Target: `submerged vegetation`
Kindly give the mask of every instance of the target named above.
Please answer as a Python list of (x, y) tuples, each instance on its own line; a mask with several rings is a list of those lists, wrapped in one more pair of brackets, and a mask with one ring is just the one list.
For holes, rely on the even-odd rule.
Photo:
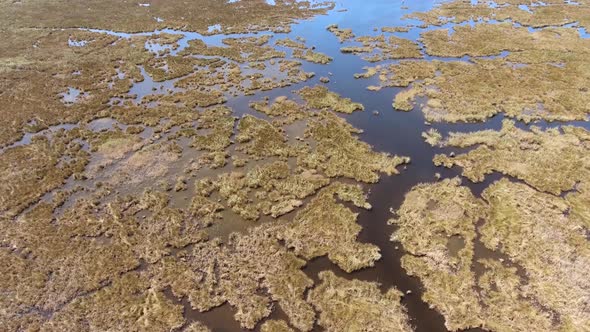
[[(218, 324), (258, 331), (408, 331), (429, 329), (420, 316), (440, 317), (448, 331), (476, 328), (492, 331), (587, 331), (590, 324), (590, 133), (586, 124), (590, 110), (590, 42), (586, 35), (590, 14), (588, 1), (449, 1), (422, 13), (400, 6), (408, 25), (373, 27), (373, 31), (354, 31), (338, 2), (276, 0), (119, 3), (66, 0), (50, 1), (0, 1), (0, 29), (4, 34), (0, 54), (0, 331), (211, 331)], [(380, 195), (406, 193), (387, 229), (383, 218), (390, 200), (370, 194), (375, 187)], [(440, 122), (483, 122), (492, 117), (506, 117), (491, 124), (470, 124), (470, 132)], [(386, 107), (413, 113), (387, 114), (377, 93), (386, 96)], [(310, 17), (323, 25), (291, 30), (293, 24), (311, 24)], [(233, 326), (216, 316), (219, 311), (233, 316)], [(427, 143), (409, 145), (408, 137), (421, 138)], [(391, 238), (390, 249), (374, 236)], [(432, 175), (432, 166), (447, 168)], [(388, 272), (375, 277), (370, 269)], [(575, 124), (549, 123), (558, 121), (579, 121)]]

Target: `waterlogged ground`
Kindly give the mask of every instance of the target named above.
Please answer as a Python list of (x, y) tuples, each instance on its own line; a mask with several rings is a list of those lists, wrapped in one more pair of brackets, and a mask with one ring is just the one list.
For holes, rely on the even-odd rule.
[(590, 331), (590, 125), (590, 41), (588, 34), (590, 4), (585, 1), (355, 1), (315, 2), (243, 0), (225, 2), (216, 0), (124, 2), (59, 1), (0, 1), (0, 127), (0, 331), (478, 331)]

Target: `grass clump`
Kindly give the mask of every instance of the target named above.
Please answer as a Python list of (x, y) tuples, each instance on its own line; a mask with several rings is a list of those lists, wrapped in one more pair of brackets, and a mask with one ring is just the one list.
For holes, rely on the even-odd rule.
[(287, 323), (281, 320), (267, 320), (261, 327), (261, 332), (294, 332), (294, 330), (287, 325)]
[[(425, 72), (429, 72), (429, 77), (424, 77), (424, 82), (416, 82), (406, 93), (410, 98), (403, 98), (410, 104), (419, 96), (427, 97), (428, 101), (422, 110), (429, 122), (467, 122), (482, 121), (501, 112), (510, 117), (527, 122), (543, 119), (550, 121), (558, 120), (563, 121), (584, 120), (590, 110), (587, 106), (590, 97), (583, 86), (585, 78), (590, 73), (585, 66), (579, 62), (572, 62), (562, 67), (548, 63), (514, 66), (504, 59), (488, 59), (469, 62), (447, 62), (417, 63), (425, 66)], [(489, 93), (489, 86), (494, 86), (494, 94)], [(394, 65), (389, 68), (394, 72), (399, 65)], [(435, 71), (426, 70), (434, 65)], [(553, 77), (549, 81), (546, 77)]]
[[(447, 329), (452, 330), (481, 326), (481, 308), (478, 303), (478, 297), (472, 291), (475, 285), (475, 274), (470, 270), (474, 253), (475, 224), (480, 218), (485, 217), (484, 205), (472, 195), (468, 188), (460, 186), (460, 179), (447, 179), (435, 184), (424, 184), (414, 187), (405, 197), (404, 203), (396, 213), (398, 217), (390, 221), (400, 228), (393, 234), (391, 239), (402, 244), (407, 253), (402, 258), (402, 266), (409, 274), (420, 278), (426, 290), (421, 298), (444, 315)], [(459, 237), (465, 244), (452, 256), (447, 245), (452, 237)]]
[(320, 170), (330, 177), (336, 177), (341, 176), (354, 179), (362, 182), (373, 183), (379, 181), (378, 171), (389, 175), (398, 174), (397, 166), (410, 162), (408, 157), (392, 156), (386, 153), (379, 153), (372, 150), (371, 146), (359, 140), (355, 134), (360, 132), (340, 118), (331, 113), (324, 112), (320, 114), (321, 121), (310, 122), (306, 131), (306, 136), (316, 142), (316, 146), (309, 153), (298, 156), (298, 164), (308, 168), (312, 168)]
[(204, 324), (197, 321), (195, 322), (193, 322), (184, 329), (183, 331), (190, 332), (210, 332), (210, 329), (205, 326)]
[(351, 113), (358, 110), (364, 110), (364, 106), (362, 104), (354, 102), (351, 99), (342, 97), (336, 93), (329, 91), (326, 87), (319, 85), (312, 87), (305, 87), (297, 92), (304, 99), (308, 106), (319, 109), (331, 109), (337, 112), (346, 113), (350, 114)]
[[(472, 3), (461, 0), (456, 0), (451, 2), (445, 3), (427, 12), (419, 12), (408, 15), (408, 17), (423, 21), (427, 25), (434, 25), (439, 26), (448, 23), (460, 23), (472, 20), (477, 21), (481, 20), (487, 22), (491, 20), (504, 21), (510, 20), (523, 26), (530, 27), (541, 28), (551, 26), (560, 26), (572, 23), (577, 22), (583, 27), (588, 27), (590, 23), (588, 19), (589, 9), (576, 3), (559, 1), (548, 1), (542, 6), (530, 6), (530, 2), (526, 1), (502, 1), (501, 6), (491, 7), (486, 1), (479, 1)], [(519, 5), (528, 5), (530, 12), (519, 8)]]
[[(152, 31), (165, 28), (177, 30), (193, 31), (206, 35), (225, 33), (241, 33), (263, 31), (289, 32), (289, 25), (297, 20), (309, 18), (322, 14), (333, 8), (334, 3), (326, 2), (321, 5), (306, 3), (289, 3), (283, 2), (270, 5), (264, 2), (248, 3), (220, 3), (214, 0), (203, 0), (193, 3), (174, 0), (166, 4), (150, 3), (148, 8), (139, 6), (137, 2), (121, 4), (117, 1), (110, 0), (102, 3), (90, 4), (80, 0), (69, 1), (59, 0), (50, 4), (34, 2), (15, 7), (9, 3), (0, 5), (2, 28), (27, 28), (33, 26), (45, 29), (52, 29), (72, 27), (80, 27), (101, 28), (115, 31), (130, 32)], [(73, 15), (63, 18), (46, 14), (69, 10)], [(220, 30), (209, 31), (211, 25), (219, 25)], [(158, 17), (166, 19), (162, 21), (154, 20)]]
[(292, 55), (296, 58), (302, 59), (309, 62), (321, 64), (327, 64), (329, 63), (334, 59), (324, 54), (319, 52), (315, 52), (312, 50), (303, 51), (299, 50), (295, 50)]
[(198, 129), (205, 130), (204, 134), (197, 133), (190, 145), (198, 150), (203, 150), (208, 152), (201, 161), (208, 164), (213, 168), (223, 167), (226, 163), (226, 156), (225, 149), (231, 145), (231, 136), (233, 136), (235, 120), (230, 109), (226, 107), (215, 107), (204, 110), (199, 116)]
[[(585, 84), (590, 72), (585, 60), (588, 56), (589, 42), (580, 36), (576, 28), (548, 28), (530, 33), (526, 27), (515, 27), (507, 23), (497, 24), (481, 23), (473, 26), (456, 26), (451, 34), (448, 29), (435, 30), (424, 32), (421, 37), (428, 55), (451, 57), (473, 56), (479, 57), (500, 55), (504, 51), (511, 51), (507, 56), (494, 59), (472, 59), (468, 62), (460, 61), (405, 61), (382, 68), (380, 75), (381, 87), (389, 86), (412, 87), (397, 95), (393, 107), (400, 110), (411, 110), (417, 97), (427, 97), (427, 104), (421, 108), (428, 121), (465, 122), (483, 121), (499, 113), (503, 113), (510, 117), (527, 122), (539, 120), (560, 121), (587, 120), (589, 97)], [(377, 37), (365, 37), (365, 43), (371, 53), (374, 44), (384, 43)], [(384, 56), (372, 55), (370, 60), (379, 61)], [(366, 52), (359, 48), (356, 52)]]
[(339, 39), (341, 43), (350, 39), (354, 38), (354, 33), (353, 35), (352, 29), (343, 29), (339, 28), (337, 24), (332, 24), (326, 28), (329, 32), (333, 33)]
[[(341, 49), (342, 52), (359, 54), (370, 53), (370, 54), (362, 58), (372, 63), (387, 60), (396, 59), (423, 58), (418, 44), (410, 40), (394, 36), (386, 37), (381, 35), (376, 37), (370, 36), (362, 36), (355, 39), (363, 45), (360, 47), (346, 47)], [(376, 50), (378, 53), (374, 54), (372, 53)]]
[(68, 178), (74, 174), (81, 174), (89, 160), (89, 154), (81, 149), (81, 145), (74, 141), (77, 137), (76, 131), (72, 132), (60, 132), (54, 139), (49, 139), (44, 136), (35, 137), (29, 145), (16, 146), (8, 149), (1, 154), (0, 161), (0, 217), (13, 217), (17, 215), (30, 205), (36, 202), (46, 193), (63, 185)]
[[(306, 262), (298, 258), (279, 244), (275, 236), (278, 227), (266, 225), (254, 228), (244, 235), (233, 234), (226, 245), (213, 242), (208, 242), (196, 246), (185, 254), (185, 261), (169, 260), (165, 265), (155, 266), (154, 272), (160, 281), (159, 287), (170, 286), (173, 293), (178, 296), (188, 296), (191, 305), (201, 311), (205, 311), (226, 301), (237, 310), (235, 317), (244, 328), (252, 329), (260, 321), (271, 314), (273, 300), (277, 301), (288, 316), (292, 325), (304, 331), (310, 331), (313, 325), (314, 315), (312, 307), (303, 298), (305, 291), (314, 283), (300, 270)], [(259, 293), (260, 288), (268, 289), (268, 293)], [(215, 268), (217, 273), (211, 273)], [(200, 280), (196, 284), (193, 280)]]
[[(485, 238), (487, 231), (494, 228), (493, 224), (500, 222), (509, 224), (497, 225), (504, 233), (500, 236), (491, 236), (496, 241), (503, 241), (504, 237), (528, 243), (529, 236), (521, 236), (517, 233), (527, 226), (518, 224), (518, 220), (501, 213), (490, 199), (490, 194), (498, 186), (506, 185), (524, 187), (503, 179), (484, 191), (484, 200), (476, 198), (467, 187), (460, 185), (460, 179), (444, 179), (436, 184), (421, 184), (415, 187), (407, 194), (401, 207), (397, 212), (398, 217), (391, 221), (400, 227), (392, 236), (392, 240), (399, 241), (407, 252), (402, 258), (402, 265), (408, 273), (419, 278), (426, 290), (422, 298), (445, 317), (445, 326), (452, 331), (478, 327), (494, 330), (526, 331), (532, 328), (541, 331), (552, 331), (569, 326), (571, 319), (565, 316), (561, 321), (554, 311), (557, 306), (549, 307), (540, 301), (543, 296), (552, 295), (557, 284), (544, 284), (546, 293), (530, 293), (536, 283), (522, 276), (514, 266), (510, 266), (504, 260), (476, 259), (477, 225), (483, 223), (480, 229), (484, 244), (490, 249), (499, 249)], [(510, 205), (510, 199), (527, 203), (531, 197), (503, 191), (512, 198), (499, 198), (498, 204), (505, 206), (503, 201)], [(513, 206), (502, 211), (509, 213), (522, 213), (531, 217), (531, 209)], [(543, 281), (554, 280), (549, 272), (553, 268), (548, 268), (543, 271)], [(570, 303), (571, 312), (580, 314), (581, 305)], [(482, 272), (475, 273), (473, 266), (478, 266)], [(519, 252), (526, 251), (526, 246), (519, 246)], [(530, 270), (519, 262), (526, 269), (527, 278)], [(535, 222), (531, 222), (540, 228), (544, 227)], [(560, 256), (550, 255), (556, 259)], [(541, 210), (538, 215), (545, 214)], [(542, 253), (546, 251), (538, 247)], [(536, 262), (532, 260), (524, 264)], [(509, 252), (502, 251), (511, 256)]]
[(437, 69), (437, 61), (429, 62), (404, 60), (406, 61), (401, 61), (397, 64), (390, 65), (386, 67), (383, 65), (380, 75), (381, 86), (407, 87), (414, 83), (418, 83), (425, 80), (435, 78)]
[(378, 73), (378, 67), (364, 67), (365, 71), (364, 73), (360, 73), (354, 74), (354, 77), (358, 79), (361, 78), (368, 78), (372, 77)]
[(562, 191), (573, 189), (577, 182), (590, 180), (590, 162), (587, 157), (589, 151), (588, 146), (588, 132), (582, 128), (570, 127), (564, 127), (564, 134), (558, 129), (542, 130), (533, 126), (531, 132), (516, 127), (514, 121), (504, 120), (501, 131), (487, 130), (470, 133), (451, 133), (442, 145), (462, 148), (475, 147), (471, 151), (453, 157), (445, 155), (436, 155), (434, 159), (435, 165), (442, 165), (446, 167), (459, 166), (463, 169), (463, 175), (475, 182), (482, 182), (486, 175), (495, 171), (518, 178), (539, 190), (559, 195)]
[(265, 114), (272, 117), (284, 117), (289, 119), (287, 123), (291, 123), (297, 120), (299, 120), (303, 118), (307, 115), (302, 106), (284, 96), (279, 96), (272, 101), (272, 103), (269, 101), (261, 101), (251, 102), (249, 106), (257, 111)]
[(301, 42), (288, 38), (282, 38), (284, 39), (279, 39), (275, 41), (275, 45), (292, 48), (293, 49), (305, 49), (307, 48), (305, 44)]
[(275, 156), (285, 158), (294, 155), (294, 151), (293, 147), (287, 144), (287, 140), (281, 130), (270, 123), (266, 121), (246, 114), (239, 122), (237, 127), (238, 133), (235, 140), (239, 143), (237, 149), (257, 159), (265, 157)]
[(453, 28), (453, 33), (449, 35), (449, 29), (444, 29), (434, 30), (425, 32), (421, 35), (421, 39), (425, 45), (427, 54), (436, 56), (457, 57), (461, 57), (465, 55), (474, 56), (483, 56), (498, 55), (503, 51), (511, 51), (515, 52), (522, 51), (531, 47), (535, 40), (535, 34), (529, 32), (527, 28), (523, 27), (514, 27), (511, 23), (489, 24), (478, 24), (473, 27), (467, 26), (457, 26)]
[(199, 39), (189, 41), (189, 47), (183, 50), (180, 55), (194, 55), (217, 56), (229, 59), (241, 63), (246, 63), (254, 61), (263, 61), (278, 58), (284, 58), (286, 54), (268, 45), (271, 35), (265, 35), (260, 37), (226, 38), (222, 40), (223, 46), (209, 46), (203, 41)]
[(380, 258), (379, 248), (371, 244), (357, 242), (356, 238), (361, 228), (356, 222), (357, 214), (342, 204), (336, 201), (336, 197), (344, 201), (348, 201), (359, 207), (370, 208), (370, 205), (366, 202), (364, 194), (360, 186), (349, 185), (336, 182), (322, 190), (303, 208), (299, 211), (291, 224), (278, 237), (283, 239), (288, 247), (293, 248), (296, 254), (306, 259), (310, 259), (325, 255), (332, 261), (345, 271), (350, 272), (363, 268), (373, 266), (374, 262)]
[(383, 32), (387, 32), (391, 33), (398, 32), (407, 32), (411, 29), (409, 27), (389, 26), (387, 27), (382, 27), (381, 30)]
[(436, 146), (439, 145), (440, 141), (442, 140), (442, 136), (439, 131), (434, 128), (431, 128), (427, 131), (422, 133), (422, 136), (428, 144), (432, 146)]
[(400, 302), (403, 294), (393, 287), (384, 294), (380, 291), (378, 283), (355, 280), (348, 280), (336, 276), (332, 271), (324, 271), (319, 273), (321, 283), (309, 292), (308, 299), (320, 313), (319, 324), (328, 331), (376, 331), (407, 332), (412, 331), (407, 314), (404, 307)]
[(249, 220), (257, 220), (261, 213), (276, 218), (292, 211), (303, 204), (303, 199), (313, 194), (319, 189), (327, 185), (330, 181), (321, 175), (309, 170), (298, 172), (292, 172), (289, 166), (286, 162), (277, 161), (257, 166), (245, 173), (239, 172), (224, 173), (214, 180), (208, 179), (199, 180), (196, 185), (197, 194), (207, 197), (217, 191), (231, 209), (243, 218)]
[(119, 277), (110, 285), (86, 297), (79, 298), (66, 305), (44, 328), (59, 330), (83, 330), (88, 328), (98, 330), (106, 330), (119, 329), (132, 330), (140, 327), (146, 331), (160, 331), (164, 329), (171, 329), (180, 328), (185, 322), (182, 305), (175, 304), (164, 295), (162, 291), (150, 287), (150, 282), (141, 274), (133, 272)]
[(481, 229), (482, 242), (491, 249), (501, 248), (511, 259), (523, 267), (528, 278), (526, 289), (530, 295), (538, 301), (540, 305), (557, 313), (559, 324), (562, 328), (574, 330), (584, 330), (590, 323), (587, 307), (590, 295), (585, 290), (590, 287), (587, 276), (589, 272), (590, 248), (586, 232), (581, 229), (578, 215), (570, 216), (566, 213), (571, 208), (566, 200), (545, 193), (541, 193), (523, 184), (518, 184), (502, 179), (485, 190), (482, 196), (490, 205), (490, 217)]

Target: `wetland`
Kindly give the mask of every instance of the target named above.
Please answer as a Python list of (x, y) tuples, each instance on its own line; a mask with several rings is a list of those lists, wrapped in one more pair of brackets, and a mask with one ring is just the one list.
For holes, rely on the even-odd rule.
[(590, 66), (590, 1), (546, 0), (351, 1), (246, 0), (146, 1), (19, 0), (0, 3), (0, 156), (0, 331), (590, 331)]

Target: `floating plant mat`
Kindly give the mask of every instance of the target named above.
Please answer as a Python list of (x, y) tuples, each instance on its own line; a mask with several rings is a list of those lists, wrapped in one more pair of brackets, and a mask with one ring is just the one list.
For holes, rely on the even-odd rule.
[(497, 331), (589, 331), (590, 208), (589, 42), (587, 31), (590, 4), (585, 1), (378, 1), (271, 1), (256, 0), (135, 2), (0, 1), (0, 106), (0, 331), (205, 331), (228, 330), (287, 331), (454, 331), (467, 329)]

